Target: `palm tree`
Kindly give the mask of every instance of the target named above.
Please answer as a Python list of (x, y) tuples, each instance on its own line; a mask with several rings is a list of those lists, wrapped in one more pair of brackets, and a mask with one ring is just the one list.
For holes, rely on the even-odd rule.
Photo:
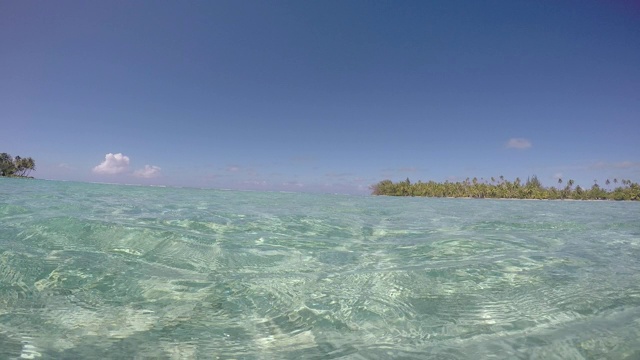
[(9, 153), (0, 153), (0, 176), (10, 176), (14, 175), (23, 176), (28, 175), (30, 171), (35, 170), (35, 161), (31, 157), (23, 158), (17, 155), (14, 159)]
[(25, 173), (22, 174), (29, 177), (30, 172), (34, 170), (35, 170), (35, 162), (32, 157), (29, 157), (22, 159), (24, 170), (25, 168)]
[[(506, 180), (502, 183), (490, 184), (486, 183), (483, 178), (477, 178), (467, 179), (463, 181), (438, 183), (433, 181), (424, 183), (420, 180), (412, 184), (409, 179), (395, 183), (389, 180), (384, 180), (371, 187), (373, 195), (413, 196), (444, 197), (442, 196), (485, 198), (485, 197), (498, 198), (559, 199), (571, 198), (580, 200), (593, 199), (632, 200), (640, 200), (640, 184), (634, 183), (630, 180), (625, 179), (621, 180), (625, 187), (618, 187), (611, 191), (600, 187), (596, 179), (590, 190), (579, 186), (572, 190), (575, 183), (573, 179), (568, 180), (564, 189), (557, 189), (553, 187), (546, 188), (541, 185), (537, 177), (534, 175), (526, 179), (524, 186), (519, 178), (512, 182)], [(10, 163), (14, 170), (19, 169), (18, 175), (28, 175), (28, 171), (35, 169), (35, 163), (33, 159), (16, 157), (16, 161)], [(9, 154), (2, 154), (1, 158), (6, 160)], [(558, 184), (562, 184), (563, 180), (558, 177)], [(611, 181), (607, 181), (608, 186)]]
[(12, 175), (15, 171), (15, 165), (13, 159), (13, 158), (10, 154), (6, 153), (0, 153), (0, 175), (3, 176), (8, 176)]
[(22, 176), (25, 171), (24, 165), (24, 161), (22, 161), (26, 159), (23, 159), (19, 156), (15, 156), (14, 161), (13, 159), (15, 169), (15, 173), (20, 176)]

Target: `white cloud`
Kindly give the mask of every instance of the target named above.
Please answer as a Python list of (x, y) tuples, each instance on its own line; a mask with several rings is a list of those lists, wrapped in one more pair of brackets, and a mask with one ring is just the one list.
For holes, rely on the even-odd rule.
[(341, 178), (350, 177), (354, 175), (353, 173), (346, 172), (342, 173), (332, 172), (328, 172), (330, 173), (326, 173), (325, 176), (331, 178)]
[(145, 165), (145, 167), (134, 172), (134, 176), (144, 178), (152, 178), (156, 177), (160, 175), (161, 168), (157, 166), (151, 165)]
[(74, 168), (70, 165), (67, 163), (60, 163), (59, 165), (58, 163), (58, 168), (66, 170), (73, 170), (76, 168)]
[(507, 142), (505, 146), (508, 148), (521, 149), (526, 149), (532, 147), (532, 144), (530, 140), (522, 138), (512, 138), (507, 141)]
[(616, 162), (618, 163), (602, 162), (602, 161), (589, 165), (589, 169), (628, 169), (640, 166), (640, 163), (628, 161)]
[(121, 153), (113, 154), (109, 153), (105, 155), (105, 159), (102, 163), (97, 166), (93, 167), (93, 172), (99, 174), (119, 174), (128, 171), (130, 159), (126, 156)]
[(290, 181), (288, 182), (283, 182), (282, 185), (288, 188), (292, 187), (296, 188), (300, 188), (304, 187), (304, 184), (300, 182), (294, 181)]

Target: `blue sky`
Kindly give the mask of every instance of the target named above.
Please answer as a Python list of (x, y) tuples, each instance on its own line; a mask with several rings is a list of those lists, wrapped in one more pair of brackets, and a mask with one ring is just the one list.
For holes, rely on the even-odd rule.
[(93, 1), (0, 1), (0, 151), (36, 159), (36, 178), (240, 189), (328, 192), (368, 194), (370, 185), (382, 180), (462, 180), (467, 177), (525, 177), (536, 174), (546, 186), (555, 184), (558, 176), (584, 186), (614, 178), (640, 181), (640, 5), (634, 1), (579, 0), (575, 1)]

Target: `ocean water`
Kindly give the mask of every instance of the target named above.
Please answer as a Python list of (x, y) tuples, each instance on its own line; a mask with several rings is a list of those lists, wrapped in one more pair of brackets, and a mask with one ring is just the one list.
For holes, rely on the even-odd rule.
[(22, 358), (67, 359), (492, 359), (640, 359), (640, 203), (402, 198), (287, 193), (247, 192), (77, 183), (36, 180), (0, 179), (0, 359)]

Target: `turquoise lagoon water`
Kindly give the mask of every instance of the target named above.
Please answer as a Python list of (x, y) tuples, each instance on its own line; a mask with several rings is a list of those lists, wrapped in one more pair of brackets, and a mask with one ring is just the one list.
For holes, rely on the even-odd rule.
[(80, 358), (247, 359), (640, 359), (640, 202), (568, 202), (406, 198), (227, 191), (0, 179), (0, 358), (76, 359)]

